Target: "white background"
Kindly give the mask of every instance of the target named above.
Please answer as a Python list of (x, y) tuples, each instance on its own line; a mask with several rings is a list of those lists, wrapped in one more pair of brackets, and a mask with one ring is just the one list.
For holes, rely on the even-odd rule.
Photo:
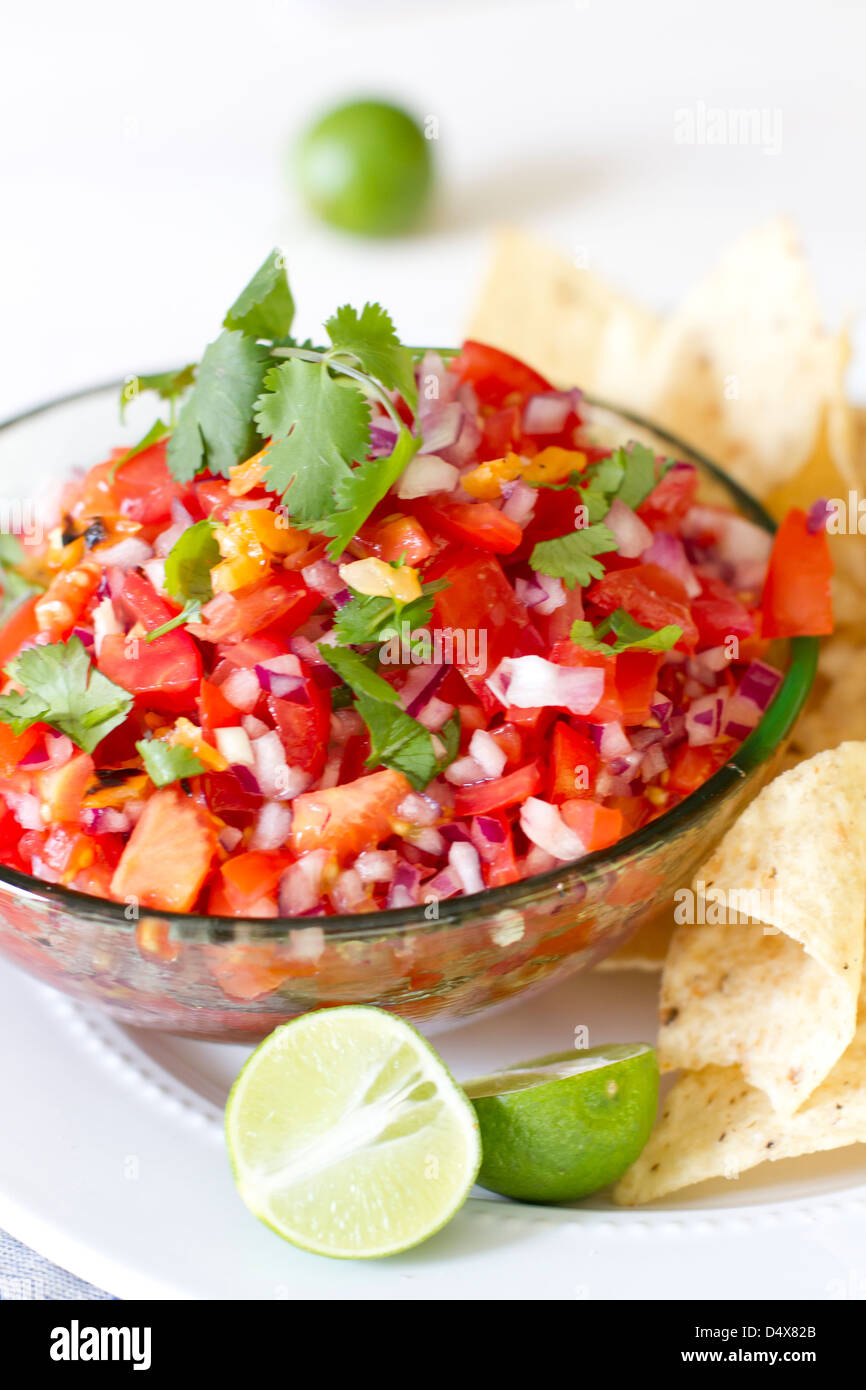
[[(381, 298), (408, 341), (454, 341), (461, 333), (482, 271), (490, 227), (513, 220), (547, 234), (660, 309), (676, 301), (732, 236), (778, 211), (792, 213), (800, 226), (831, 323), (861, 311), (866, 301), (864, 144), (866, 140), (866, 14), (862, 0), (731, 0), (713, 5), (673, 0), (562, 0), (552, 3), (433, 0), (404, 4), (293, 0), (157, 0), (139, 7), (110, 0), (47, 0), (8, 8), (2, 24), (0, 102), (0, 312), (3, 324), (0, 417), (77, 386), (195, 358), (230, 302), (275, 242), (287, 250), (304, 332), (343, 299)], [(393, 96), (440, 120), (438, 202), (425, 228), (409, 239), (371, 244), (324, 231), (306, 220), (291, 183), (288, 154), (294, 135), (320, 107), (360, 92)], [(781, 149), (677, 144), (674, 113), (706, 107), (763, 109), (781, 125)], [(866, 353), (860, 349), (852, 380), (866, 396)]]

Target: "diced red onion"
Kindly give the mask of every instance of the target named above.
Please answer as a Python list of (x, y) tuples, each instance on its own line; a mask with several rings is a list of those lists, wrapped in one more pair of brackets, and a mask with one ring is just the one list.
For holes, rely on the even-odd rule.
[(555, 867), (557, 862), (556, 857), (550, 854), (537, 845), (532, 844), (522, 862), (521, 866), (524, 876), (528, 877), (546, 872)]
[(722, 730), (726, 735), (741, 740), (747, 737), (760, 721), (763, 711), (754, 701), (735, 693), (727, 697), (724, 710)]
[(417, 370), (419, 386), (419, 414), (422, 416), (457, 398), (459, 383), (456, 374), (448, 370), (440, 355), (432, 351), (425, 354)]
[(618, 553), (625, 558), (636, 558), (649, 548), (653, 539), (652, 533), (636, 513), (616, 497), (610, 507), (605, 518), (605, 523), (616, 538)]
[(241, 726), (231, 726), (223, 728), (215, 729), (214, 734), (218, 750), (228, 763), (232, 765), (253, 768), (255, 761), (252, 745), (249, 736)]
[(255, 823), (249, 845), (250, 850), (269, 852), (275, 851), (285, 845), (291, 831), (292, 817), (291, 807), (277, 801), (267, 801), (260, 810)]
[(482, 729), (476, 729), (472, 735), (469, 745), (469, 756), (481, 766), (484, 776), (495, 779), (501, 775), (505, 767), (507, 760), (506, 754), (490, 733)]
[(709, 537), (718, 555), (730, 568), (735, 588), (742, 590), (758, 588), (763, 582), (772, 544), (772, 536), (761, 527), (737, 514), (718, 507), (695, 505), (689, 509), (681, 525), (682, 535), (704, 545)]
[(421, 872), (417, 867), (404, 862), (398, 864), (390, 887), (386, 905), (389, 909), (410, 907), (418, 903), (418, 888), (421, 881)]
[(483, 891), (484, 887), (479, 855), (477, 849), (469, 842), (460, 841), (452, 844), (449, 851), (449, 866), (459, 878), (464, 893), (469, 894)]
[(439, 492), (450, 492), (460, 479), (457, 467), (435, 454), (418, 454), (409, 463), (399, 479), (396, 491), (399, 498), (405, 500), (417, 498)]
[(239, 828), (229, 825), (225, 825), (219, 832), (219, 842), (222, 849), (227, 853), (232, 853), (238, 846), (243, 838), (243, 833)]
[(515, 591), (519, 599), (526, 607), (534, 609), (536, 613), (547, 616), (566, 604), (567, 599), (562, 579), (536, 574), (530, 580), (519, 576), (515, 579)]
[(631, 753), (614, 759), (609, 763), (608, 768), (610, 775), (627, 783), (632, 782), (641, 768), (645, 754), (641, 750), (633, 749)]
[(492, 676), (487, 678), (487, 684), (498, 700), (506, 707), (510, 705), (522, 708), (543, 707), (559, 707), (581, 716), (587, 716), (603, 697), (604, 673), (600, 667), (571, 667), (561, 666), (534, 655), (503, 659)]
[(81, 813), (80, 820), (82, 825), (89, 833), (97, 835), (111, 833), (125, 834), (130, 830), (130, 822), (125, 812), (116, 808), (106, 807), (104, 808), (84, 808)]
[(482, 435), (477, 416), (477, 403), (473, 406), (468, 406), (465, 401), (461, 401), (463, 408), (463, 418), (460, 432), (455, 444), (438, 449), (439, 455), (447, 462), (461, 469), (470, 462), (474, 463), (477, 451)]
[(312, 851), (304, 855), (287, 869), (280, 880), (279, 897), (279, 907), (282, 915), (293, 917), (305, 915), (316, 910), (321, 902), (323, 877), (331, 856), (326, 849)]
[(243, 715), (241, 721), (241, 726), (247, 734), (251, 740), (253, 740), (261, 737), (269, 732), (269, 726), (263, 721), (252, 715)]
[(608, 762), (615, 758), (628, 756), (632, 751), (632, 746), (626, 734), (622, 725), (619, 721), (611, 721), (605, 724), (590, 726), (590, 734), (603, 760)]
[(222, 684), (220, 688), (223, 695), (236, 709), (248, 713), (252, 712), (260, 697), (261, 687), (255, 671), (248, 668), (238, 667), (230, 674)]
[(533, 515), (538, 498), (538, 490), (519, 480), (512, 485), (502, 507), (502, 513), (523, 528), (527, 525)]
[(495, 858), (500, 846), (504, 843), (506, 833), (504, 828), (496, 818), (488, 816), (478, 816), (473, 819), (470, 828), (470, 838), (481, 857), (486, 862), (490, 862)]
[(4, 789), (3, 795), (10, 810), (18, 823), (26, 830), (40, 830), (44, 828), (44, 824), (42, 820), (40, 803), (38, 797), (29, 793), (21, 793), (8, 789)]
[(329, 892), (329, 896), (334, 909), (339, 913), (349, 913), (357, 911), (359, 907), (366, 903), (368, 896), (363, 880), (355, 868), (349, 868), (342, 871), (338, 876)]
[(364, 884), (387, 883), (393, 879), (395, 873), (397, 861), (397, 855), (395, 851), (378, 851), (363, 851), (355, 861), (354, 866)]
[(700, 583), (688, 559), (681, 541), (670, 532), (659, 532), (652, 539), (652, 543), (640, 554), (641, 562), (654, 564), (674, 575), (684, 585), (687, 594), (691, 599), (700, 593)]
[(410, 668), (402, 688), (398, 693), (398, 698), (405, 711), (413, 717), (417, 717), (435, 693), (446, 674), (446, 666), (439, 664), (420, 664)]
[(442, 825), (441, 829), (441, 833), (443, 837), (449, 844), (458, 841), (470, 841), (470, 836), (468, 828), (464, 822), (458, 821), (451, 821)]
[(457, 442), (461, 432), (465, 412), (463, 406), (455, 400), (444, 404), (437, 402), (421, 414), (420, 420), (422, 445), (424, 454), (429, 455), (439, 454), (440, 450), (451, 447)]
[[(315, 667), (324, 667), (330, 670), (318, 649), (318, 645), (304, 635), (295, 634), (289, 638), (289, 649), (308, 665)], [(334, 679), (335, 683), (337, 679), (335, 675)]]
[(292, 799), (309, 787), (311, 779), (308, 773), (298, 768), (291, 767), (287, 764), (283, 745), (278, 733), (271, 731), (253, 740), (252, 747), (255, 763), (255, 774), (264, 796), (281, 801)]
[(553, 391), (534, 394), (529, 397), (524, 409), (522, 421), (522, 428), (525, 433), (539, 435), (561, 433), (570, 415), (576, 412), (581, 393), (575, 389), (567, 391)]
[(669, 722), (674, 710), (673, 702), (659, 691), (655, 691), (651, 699), (650, 708), (650, 713), (659, 723), (663, 730), (667, 731), (665, 727)]
[(442, 870), (432, 878), (428, 880), (424, 887), (424, 897), (435, 900), (444, 900), (457, 895), (463, 891), (462, 882), (450, 867)]
[(395, 819), (419, 826), (426, 826), (435, 825), (441, 816), (441, 806), (435, 799), (428, 795), (420, 793), (410, 792), (400, 801), (395, 810)]
[(661, 745), (657, 743), (646, 749), (640, 768), (642, 780), (647, 783), (660, 775), (668, 767), (668, 759)]
[(809, 534), (815, 534), (826, 528), (829, 517), (834, 511), (827, 499), (821, 498), (812, 504), (807, 513), (806, 526)]
[(720, 735), (723, 708), (725, 701), (723, 696), (716, 694), (710, 694), (692, 701), (686, 712), (686, 731), (690, 745), (699, 747), (713, 742)]
[(153, 557), (153, 547), (137, 537), (125, 537), (124, 539), (108, 547), (99, 550), (98, 558), (102, 565), (115, 567), (124, 572), (141, 566)]
[(390, 456), (393, 452), (398, 436), (398, 428), (396, 423), (386, 416), (382, 416), (372, 420), (370, 428), (370, 441), (369, 456), (373, 458)]
[(340, 576), (338, 566), (326, 560), (320, 560), (301, 569), (301, 575), (308, 587), (326, 597), (332, 597), (341, 591), (345, 586), (344, 582)]
[(527, 839), (558, 860), (566, 861), (577, 859), (586, 854), (586, 848), (576, 833), (564, 822), (558, 809), (555, 805), (536, 797), (530, 797), (524, 802), (520, 812), (520, 824)]
[(143, 564), (142, 568), (149, 581), (154, 589), (161, 593), (165, 591), (165, 560), (156, 557)]
[(77, 627), (72, 630), (72, 636), (77, 638), (88, 651), (94, 648), (94, 638), (93, 633), (84, 628)]
[(487, 775), (482, 767), (473, 756), (465, 756), (455, 760), (445, 769), (444, 778), (454, 786), (462, 786), (485, 780)]
[(455, 707), (441, 700), (434, 696), (419, 713), (416, 717), (419, 723), (432, 732), (440, 732), (453, 715)]
[(296, 655), (288, 653), (255, 665), (254, 670), (259, 686), (268, 693), (280, 698), (290, 698), (296, 703), (309, 704), (304, 680), (300, 673), (300, 664)]
[(761, 711), (766, 710), (776, 693), (783, 679), (782, 673), (772, 666), (759, 660), (752, 660), (747, 668), (739, 684), (737, 691), (738, 695), (755, 703)]
[(442, 855), (446, 842), (439, 831), (431, 827), (425, 827), (412, 830), (407, 838), (413, 847), (430, 856), (438, 857)]

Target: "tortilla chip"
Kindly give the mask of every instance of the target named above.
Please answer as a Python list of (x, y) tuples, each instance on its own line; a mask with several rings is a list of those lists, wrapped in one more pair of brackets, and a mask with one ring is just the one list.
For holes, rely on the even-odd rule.
[(858, 634), (845, 631), (826, 639), (822, 644), (813, 696), (794, 730), (788, 754), (792, 765), (838, 744), (840, 739), (866, 741), (866, 645)]
[(565, 386), (578, 385), (616, 404), (637, 408), (644, 400), (647, 387), (647, 362), (658, 332), (658, 321), (654, 316), (557, 251), (519, 230), (505, 230), (498, 235), (492, 264), (468, 335), (521, 357), (553, 381)]
[(663, 967), (675, 926), (671, 910), (667, 911), (641, 926), (634, 935), (618, 950), (601, 961), (595, 968), (600, 971), (619, 971), (631, 969), (649, 972), (660, 971)]
[[(695, 878), (710, 925), (682, 925), (675, 932), (663, 974), (660, 1007), (659, 1059), (662, 1070), (739, 1066), (747, 1083), (763, 1091), (776, 1112), (792, 1115), (828, 1074), (854, 1035), (862, 967), (866, 913), (866, 743), (849, 743), (825, 752), (774, 779), (748, 807)], [(739, 925), (737, 903), (758, 920), (759, 925)], [(767, 934), (761, 922), (784, 935)]]
[(823, 448), (834, 475), (853, 487), (850, 413), (844, 395), (844, 375), (849, 353), (845, 335), (829, 335), (823, 330), (816, 292), (790, 223), (779, 219), (746, 234), (729, 249), (703, 283), (696, 287), (661, 331), (656, 342), (647, 406), (648, 414), (726, 467), (736, 478), (762, 498), (796, 477)]
[(682, 1076), (668, 1094), (658, 1123), (644, 1151), (614, 1189), (614, 1199), (623, 1206), (649, 1202), (674, 1191), (716, 1177), (732, 1178), (763, 1162), (789, 1158), (866, 1141), (866, 1017), (861, 1002), (861, 1013), (855, 1036), (842, 1057), (796, 1115), (775, 1114), (765, 1094), (747, 1084), (738, 1068), (712, 1066)]

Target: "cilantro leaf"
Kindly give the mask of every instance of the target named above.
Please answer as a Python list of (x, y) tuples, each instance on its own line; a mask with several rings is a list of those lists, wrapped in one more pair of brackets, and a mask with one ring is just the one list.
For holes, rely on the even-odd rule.
[(121, 392), (120, 405), (121, 420), (125, 419), (125, 410), (130, 400), (147, 391), (154, 391), (160, 398), (173, 404), (195, 381), (195, 364), (190, 364), (181, 369), (162, 373), (138, 375), (126, 381)]
[(430, 732), (401, 708), (395, 690), (383, 678), (369, 668), (359, 654), (346, 647), (332, 647), (322, 643), (318, 649), (326, 662), (355, 694), (355, 705), (370, 733), (371, 753), (366, 764), (367, 768), (383, 765), (402, 772), (416, 790), (422, 790), (454, 758), (459, 738), (455, 740), (452, 729), (443, 740), (446, 749), (444, 757), (438, 755)]
[(109, 474), (109, 479), (113, 483), (119, 470), (133, 458), (160, 441), (172, 431), (161, 419), (157, 419), (141, 440), (122, 455), (113, 465)]
[(214, 597), (211, 571), (221, 560), (219, 545), (215, 535), (215, 526), (211, 520), (205, 519), (189, 527), (177, 540), (166, 558), (165, 565), (165, 588), (177, 601), (186, 602), (193, 599), (204, 603)]
[(289, 334), (294, 316), (295, 306), (287, 278), (283, 257), (279, 250), (274, 249), (232, 305), (223, 321), (227, 329), (236, 329), (255, 339), (282, 340)]
[(9, 533), (0, 533), (0, 623), (5, 623), (16, 609), (28, 598), (43, 591), (42, 586), (32, 583), (19, 573), (18, 569), (24, 558), (23, 548), (17, 537)]
[(652, 450), (637, 442), (633, 442), (625, 448), (618, 449), (614, 456), (623, 466), (623, 478), (614, 495), (624, 504), (634, 510), (642, 503), (656, 485), (656, 477), (655, 456)]
[(362, 368), (389, 390), (397, 390), (414, 412), (417, 405), (417, 388), (411, 354), (399, 341), (389, 314), (377, 303), (367, 303), (359, 315), (353, 307), (344, 304), (324, 325), (334, 347), (342, 354), (350, 353)]
[(297, 358), (290, 358), (268, 371), (264, 383), (266, 389), (255, 404), (255, 417), (261, 434), (274, 440), (266, 455), (266, 486), (286, 498), (292, 518), (303, 523), (317, 522), (333, 509), (335, 489), (351, 473), (351, 464), (365, 458), (370, 442), (370, 406), (360, 390), (333, 379), (325, 364), (310, 363)]
[(616, 538), (608, 527), (598, 521), (560, 537), (536, 543), (530, 558), (532, 568), (550, 577), (560, 577), (569, 588), (587, 586), (592, 579), (601, 578), (604, 572), (602, 565), (593, 557), (599, 554), (615, 551), (617, 547)]
[(181, 482), (190, 482), (203, 467), (226, 477), (231, 467), (254, 452), (256, 445), (255, 429), (252, 418), (253, 408), (260, 393), (269, 351), (240, 332), (225, 330), (206, 349), (196, 372), (195, 385), (181, 412), (168, 446), (168, 465), (174, 477)]
[(92, 666), (86, 650), (79, 638), (73, 636), (68, 642), (34, 647), (25, 650), (5, 668), (7, 675), (24, 687), (24, 693), (8, 692), (0, 698), (0, 719), (19, 734), (38, 721), (42, 721), (70, 737), (76, 745), (91, 754), (102, 739), (124, 721), (133, 704), (132, 696)]
[(352, 539), (407, 466), (421, 446), (421, 441), (412, 437), (404, 427), (398, 436), (393, 453), (385, 458), (367, 460), (340, 477), (335, 488), (337, 507), (322, 519), (312, 521), (309, 529), (332, 536), (328, 551), (332, 560), (336, 560), (348, 546)]
[(148, 775), (155, 786), (162, 787), (174, 782), (203, 773), (205, 769), (204, 765), (190, 749), (181, 744), (171, 745), (160, 739), (147, 739), (136, 742), (136, 748), (141, 757)]
[(361, 645), (377, 640), (383, 632), (396, 627), (403, 623), (408, 623), (410, 631), (426, 627), (430, 622), (435, 594), (448, 586), (447, 580), (442, 579), (423, 586), (421, 596), (401, 605), (391, 597), (356, 594), (337, 611), (334, 627), (342, 645)]
[[(570, 637), (575, 644), (589, 651), (596, 651), (606, 655), (613, 655), (629, 649), (639, 649), (658, 652), (671, 650), (684, 634), (678, 625), (666, 625), (658, 630), (645, 627), (636, 622), (624, 608), (618, 608), (594, 628), (590, 622), (577, 620), (572, 626)], [(612, 644), (603, 640), (609, 633), (613, 633), (616, 639)]]

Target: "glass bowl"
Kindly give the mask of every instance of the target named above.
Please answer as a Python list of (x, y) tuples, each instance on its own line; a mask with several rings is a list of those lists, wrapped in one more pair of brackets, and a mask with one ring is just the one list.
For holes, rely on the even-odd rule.
[[(675, 889), (687, 887), (707, 853), (775, 769), (791, 728), (808, 695), (817, 659), (817, 640), (800, 637), (772, 654), (786, 675), (773, 703), (739, 750), (700, 790), (614, 847), (515, 884), (443, 902), (433, 907), (381, 911), (367, 915), (308, 919), (245, 920), (167, 913), (135, 915), (135, 909), (68, 890), (0, 866), (0, 952), (33, 975), (78, 998), (100, 1006), (122, 1022), (216, 1041), (254, 1041), (294, 1015), (319, 1007), (364, 1002), (395, 1010), (431, 1033), (589, 967), (624, 944), (638, 927), (669, 907)], [(0, 426), (0, 478), (5, 496), (29, 501), (77, 466), (90, 466), (118, 444), (134, 442), (152, 422), (152, 407), (134, 400), (126, 427), (118, 424), (119, 382), (52, 402)], [(704, 499), (724, 499), (768, 531), (774, 525), (758, 503), (711, 462), (637, 417), (591, 401), (590, 424), (599, 438), (615, 444), (633, 438), (698, 465)]]

